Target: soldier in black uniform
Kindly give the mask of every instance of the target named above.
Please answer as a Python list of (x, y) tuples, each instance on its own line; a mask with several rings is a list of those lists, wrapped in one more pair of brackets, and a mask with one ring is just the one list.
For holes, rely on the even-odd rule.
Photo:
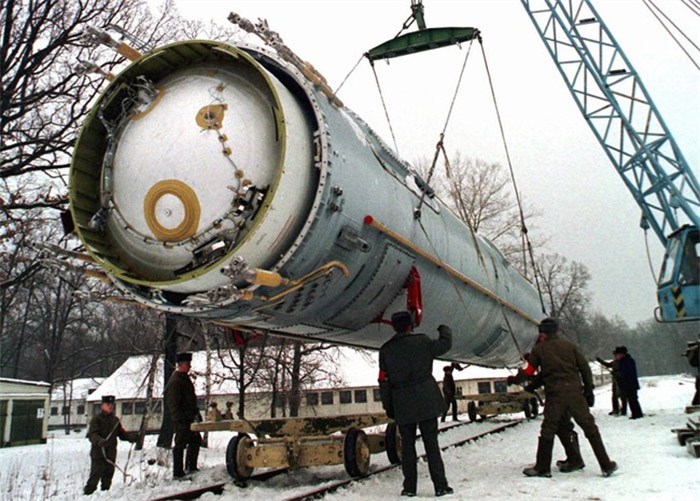
[(628, 353), (626, 346), (619, 346), (614, 350), (614, 355), (619, 367), (618, 373), (619, 377), (619, 388), (622, 394), (628, 403), (631, 415), (630, 419), (638, 419), (643, 417), (643, 413), (638, 400), (638, 391), (640, 388), (637, 375), (636, 364), (633, 358)]
[[(197, 462), (200, 447), (202, 442), (201, 435), (197, 432), (191, 431), (190, 427), (199, 414), (194, 386), (188, 374), (191, 367), (192, 353), (178, 353), (177, 358), (177, 365), (168, 382), (165, 389), (165, 400), (169, 410), (175, 433), (173, 452), (173, 478), (182, 478), (193, 472), (198, 471)], [(185, 469), (183, 469), (183, 459), (187, 447), (187, 453), (185, 461)]]
[(135, 443), (138, 437), (125, 431), (121, 425), (120, 420), (114, 413), (115, 397), (111, 395), (104, 395), (101, 401), (100, 412), (91, 419), (87, 433), (87, 437), (91, 443), (90, 455), (91, 459), (91, 468), (89, 478), (84, 489), (84, 494), (89, 495), (96, 491), (97, 485), (101, 480), (101, 490), (105, 491), (110, 489), (115, 467), (117, 448), (117, 438)]
[(452, 421), (459, 421), (457, 414), (458, 412), (456, 398), (456, 387), (453, 375), (453, 369), (462, 370), (462, 368), (458, 363), (454, 363), (443, 367), (444, 374), (442, 390), (447, 406), (447, 408), (442, 415), (441, 422), (445, 422), (448, 411), (452, 408)]
[(452, 341), (452, 335), (449, 327), (442, 325), (438, 328), (439, 338), (434, 340), (422, 334), (412, 332), (413, 318), (409, 312), (403, 311), (392, 314), (391, 322), (396, 334), (379, 349), (379, 373), (380, 392), (383, 406), (390, 418), (394, 419), (400, 431), (402, 442), (402, 467), (404, 478), (402, 496), (416, 496), (417, 484), (416, 425), (420, 428), (427, 456), (431, 479), (434, 485), (436, 497), (454, 493), (446, 479), (437, 436), (438, 424), (437, 419), (446, 409), (446, 403), (432, 374), (433, 359), (449, 351)]
[(522, 472), (528, 476), (552, 477), (550, 472), (553, 441), (554, 437), (561, 425), (562, 419), (568, 412), (583, 430), (596, 456), (604, 476), (610, 476), (617, 468), (617, 464), (609, 459), (600, 434), (589, 409), (593, 404), (593, 391), (592, 374), (587, 361), (574, 344), (558, 336), (558, 324), (555, 319), (547, 318), (539, 324), (539, 332), (545, 334), (544, 341), (534, 346), (529, 361), (534, 367), (538, 368), (544, 383), (546, 402), (538, 446), (536, 463), (533, 467), (527, 468)]

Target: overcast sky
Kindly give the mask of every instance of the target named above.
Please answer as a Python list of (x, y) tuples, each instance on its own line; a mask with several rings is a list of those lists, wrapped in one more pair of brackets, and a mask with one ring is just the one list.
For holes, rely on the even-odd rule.
[[(524, 200), (542, 211), (530, 232), (550, 238), (545, 252), (556, 252), (586, 265), (592, 275), (593, 307), (609, 316), (616, 315), (631, 324), (650, 318), (656, 305), (655, 280), (647, 261), (643, 230), (639, 229), (640, 211), (583, 118), (519, 0), (424, 0), (427, 27), (470, 26), (481, 30), (518, 185)], [(313, 64), (335, 89), (364, 52), (395, 35), (410, 13), (410, 0), (318, 0), (314, 1), (232, 0), (225, 1), (175, 0), (183, 17), (225, 22), (230, 10), (250, 19), (266, 18), (270, 25), (299, 56)], [(697, 177), (700, 160), (700, 73), (680, 50), (640, 0), (600, 0), (593, 3), (641, 77)], [(467, 44), (391, 60), (391, 64), (377, 63), (377, 70), (397, 139), (399, 154), (410, 162), (432, 156), (467, 48)], [(446, 137), (448, 154), (458, 149), (465, 155), (507, 165), (479, 47), (473, 44), (464, 79)], [(370, 66), (363, 61), (339, 93), (340, 98), (392, 144)], [(655, 1), (695, 42), (700, 45), (700, 18), (679, 0)], [(653, 232), (648, 233), (654, 273), (658, 273), (663, 251)]]

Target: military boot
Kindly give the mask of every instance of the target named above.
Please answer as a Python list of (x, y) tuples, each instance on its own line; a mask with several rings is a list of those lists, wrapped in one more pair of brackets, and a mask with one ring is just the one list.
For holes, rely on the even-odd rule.
[(553, 439), (546, 439), (542, 437), (539, 437), (536, 459), (536, 464), (532, 467), (527, 468), (523, 470), (523, 474), (531, 477), (535, 476), (542, 477), (551, 477), (551, 462), (553, 443)]
[(561, 472), (567, 473), (582, 469), (586, 466), (581, 456), (577, 433), (574, 431), (573, 431), (558, 435), (565, 450), (567, 456), (565, 461), (557, 461), (557, 466)]
[(607, 477), (617, 470), (617, 462), (611, 461), (607, 453), (600, 434), (596, 434), (588, 437), (589, 442), (598, 461), (603, 475)]
[(173, 478), (177, 479), (185, 477), (185, 473), (183, 468), (183, 464), (184, 450), (179, 448), (175, 449), (175, 447), (172, 451), (173, 461)]
[(187, 449), (185, 461), (185, 470), (186, 474), (193, 473), (199, 471), (197, 464), (199, 452), (199, 447), (189, 445)]

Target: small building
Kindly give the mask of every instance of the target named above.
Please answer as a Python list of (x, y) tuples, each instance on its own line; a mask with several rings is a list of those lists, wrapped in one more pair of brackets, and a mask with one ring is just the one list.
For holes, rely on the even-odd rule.
[(0, 378), (0, 431), (1, 435), (0, 446), (2, 447), (46, 443), (48, 430), (48, 411), (50, 384), (43, 382), (29, 381), (5, 378)]
[(88, 420), (87, 396), (94, 392), (106, 378), (101, 377), (94, 378), (79, 378), (56, 383), (51, 393), (48, 422), (49, 429), (56, 429), (66, 427), (70, 429), (79, 429), (87, 426)]

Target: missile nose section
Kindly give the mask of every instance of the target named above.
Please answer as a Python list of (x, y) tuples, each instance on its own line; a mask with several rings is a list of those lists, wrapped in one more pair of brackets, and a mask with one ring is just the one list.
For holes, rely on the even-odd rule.
[(221, 44), (189, 42), (163, 47), (133, 63), (108, 87), (86, 122), (77, 143), (71, 175), (71, 207), (78, 231), (88, 250), (118, 278), (126, 282), (184, 294), (214, 289), (231, 283), (231, 278), (220, 272), (233, 261), (255, 268), (272, 267), (293, 241), (308, 212), (314, 191), (313, 144), (312, 126), (301, 104), (277, 78), (242, 50)]

